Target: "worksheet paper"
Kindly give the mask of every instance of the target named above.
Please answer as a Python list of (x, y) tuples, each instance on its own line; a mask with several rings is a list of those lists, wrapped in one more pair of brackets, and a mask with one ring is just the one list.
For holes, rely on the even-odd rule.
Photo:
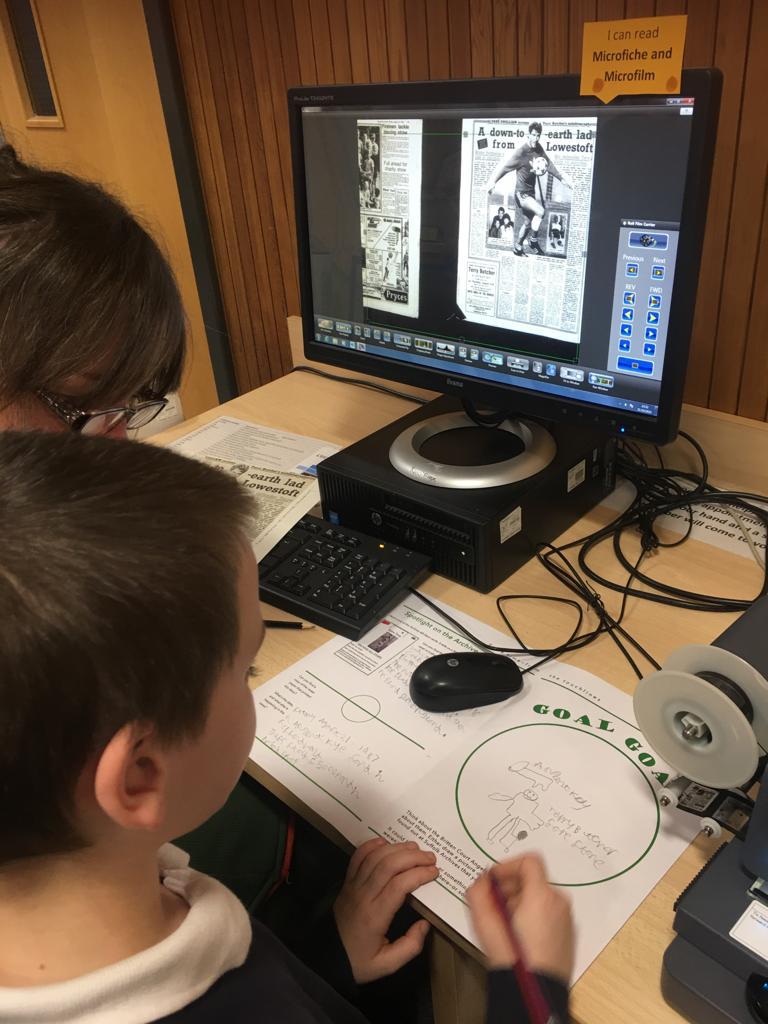
[(257, 560), (261, 560), (302, 516), (308, 513), (320, 500), (315, 467), (325, 458), (339, 450), (336, 446), (320, 440), (273, 429), (229, 417), (220, 417), (186, 435), (171, 445), (178, 452), (207, 462), (235, 476), (253, 495), (256, 500), (250, 538)]
[[(433, 654), (477, 649), (415, 595), (410, 596), (358, 642), (336, 638), (254, 691), (258, 725), (251, 758), (357, 845), (377, 834), (394, 841), (414, 840), (436, 853), (440, 878), (417, 891), (418, 899), (472, 942), (476, 941), (463, 898), (466, 888), (480, 872), (503, 858), (535, 850), (543, 856), (551, 880), (571, 894), (577, 926), (576, 980), (682, 852), (698, 830), (695, 821), (678, 811), (660, 811), (656, 795), (665, 780), (666, 767), (650, 752), (633, 719), (631, 698), (591, 674), (554, 661), (525, 675), (522, 693), (497, 705), (449, 714), (431, 714), (414, 706), (407, 690), (414, 667)], [(446, 609), (486, 643), (510, 647), (508, 637), (450, 608)], [(536, 662), (529, 656), (514, 656), (521, 668)]]

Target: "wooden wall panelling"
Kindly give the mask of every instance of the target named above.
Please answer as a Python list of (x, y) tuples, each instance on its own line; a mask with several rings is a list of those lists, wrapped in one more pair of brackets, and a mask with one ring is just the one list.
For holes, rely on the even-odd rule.
[(287, 310), (294, 310), (299, 308), (298, 284), (295, 271), (296, 263), (295, 219), (292, 201), (291, 147), (280, 145), (280, 140), (288, 137), (288, 121), (285, 80), (273, 0), (258, 5), (246, 4), (246, 28), (257, 92), (259, 96), (259, 111), (276, 232), (276, 244)]
[[(309, 9), (311, 36), (315, 59), (317, 83), (337, 82), (333, 50), (330, 36), (328, 8), (326, 0), (309, 0)], [(297, 12), (294, 8), (294, 19), (297, 19)]]
[(227, 321), (229, 338), (238, 385), (242, 391), (256, 372), (256, 354), (251, 345), (244, 345), (243, 341), (247, 336), (241, 304), (241, 275), (238, 262), (232, 258), (228, 238), (233, 232), (232, 198), (229, 193), (220, 142), (220, 129), (211, 88), (208, 54), (212, 42), (206, 41), (200, 25), (197, 4), (190, 0), (174, 12), (174, 23), (185, 82), (185, 88), (195, 135), (196, 146)]
[(768, 182), (766, 182), (763, 200), (762, 218), (763, 222), (762, 238), (757, 262), (744, 365), (745, 373), (738, 414), (760, 419), (768, 419), (768, 288), (765, 284), (768, 280)]
[(684, 59), (684, 66), (689, 67), (708, 67), (714, 64), (715, 44), (717, 32), (718, 6), (718, 0), (690, 0), (690, 4), (686, 6), (688, 15)]
[[(304, 76), (309, 76), (309, 69), (301, 70), (292, 5), (286, 0), (261, 0), (259, 7), (262, 14), (262, 21), (266, 32), (274, 19), (277, 23), (278, 38), (273, 54), (282, 64), (285, 86), (292, 87), (311, 83), (311, 78)], [(275, 38), (269, 38), (269, 46), (275, 46)], [(256, 53), (254, 59), (261, 59), (264, 55)]]
[[(704, 290), (706, 286), (713, 287), (713, 276), (718, 273), (718, 260), (713, 257), (715, 244), (713, 207), (716, 201), (713, 189), (710, 193), (698, 297), (694, 320), (691, 352), (685, 388), (685, 400), (691, 404), (706, 405), (711, 371), (711, 357), (707, 361), (705, 343), (699, 340), (706, 314), (702, 311)], [(687, 24), (684, 64), (688, 67), (711, 67), (715, 61), (715, 45), (717, 33), (718, 0), (692, 0), (695, 4), (695, 15), (690, 11)]]
[(292, 0), (291, 6), (293, 13), (293, 30), (295, 34), (301, 78), (301, 84), (314, 84), (318, 82), (314, 42), (310, 14), (309, 0)]
[[(405, 0), (405, 7), (407, 27), (407, 50), (409, 79), (417, 81), (424, 81), (429, 79), (429, 65), (428, 32), (426, 8), (426, 0)], [(485, 4), (486, 0), (480, 1)]]
[(471, 76), (470, 0), (448, 0), (448, 23), (450, 74), (450, 78), (467, 78)]
[[(211, 8), (207, 4), (202, 13), (206, 33), (218, 32), (222, 63), (214, 78), (217, 90), (217, 106), (226, 108), (227, 118), (222, 135), (227, 177), (235, 215), (233, 244), (236, 258), (241, 266), (247, 317), (245, 326), (256, 354), (256, 380), (262, 381), (262, 373), (267, 380), (279, 366), (265, 342), (266, 337), (273, 337), (275, 325), (270, 305), (263, 300), (269, 292), (263, 261), (264, 235), (269, 227), (262, 220), (254, 194), (256, 170), (254, 162), (254, 147), (257, 140), (250, 136), (238, 58), (231, 22), (233, 4), (229, 4), (227, 17), (217, 18), (214, 24)], [(248, 345), (248, 335), (242, 340)]]
[(327, 4), (329, 25), (333, 55), (335, 82), (345, 84), (352, 82), (352, 70), (346, 7), (345, 0), (328, 0)]
[(655, 0), (626, 0), (625, 13), (625, 18), (636, 18), (651, 17), (656, 13), (655, 8)]
[[(687, 14), (687, 5), (685, 0), (656, 0), (656, 14), (666, 16), (668, 15)], [(684, 66), (687, 64), (684, 56)], [(691, 19), (692, 21), (698, 19)]]
[(596, 14), (597, 20), (621, 19), (626, 16), (626, 9), (625, 0), (598, 0)]
[(496, 77), (507, 76), (517, 75), (517, 0), (496, 0), (493, 6), (494, 73)]
[(566, 70), (572, 73), (580, 72), (581, 65), (583, 26), (584, 22), (590, 22), (596, 20), (597, 14), (596, 0), (570, 0), (569, 9), (569, 35), (568, 66)]
[(347, 0), (347, 18), (351, 64), (353, 82), (360, 83), (371, 81), (365, 11), (362, 0)]
[[(735, 413), (739, 406), (739, 392), (745, 374), (750, 375), (744, 363), (747, 330), (755, 280), (754, 274), (763, 223), (763, 204), (768, 163), (768, 137), (765, 104), (768, 93), (768, 63), (765, 52), (752, 47), (747, 56), (739, 131), (736, 149), (731, 155), (734, 177), (734, 190), (726, 240), (722, 293), (717, 336), (729, 335), (727, 350), (722, 346), (716, 347), (709, 404), (718, 410)], [(768, 4), (759, 2), (753, 5), (751, 30), (759, 37), (768, 38)]]
[(517, 66), (519, 75), (537, 75), (542, 73), (543, 63), (543, 42), (542, 5), (540, 0), (518, 0)]
[(386, 29), (386, 21), (382, 0), (365, 0), (366, 29), (368, 44), (368, 52), (371, 78), (372, 82), (383, 82), (388, 81), (389, 75), (388, 39)]
[(450, 77), (450, 62), (448, 16), (447, 0), (429, 0), (426, 7), (427, 17), (427, 39), (429, 59), (429, 79), (446, 79)]
[(567, 71), (569, 55), (569, 5), (568, 0), (549, 0), (543, 6), (543, 73), (548, 74), (561, 74)]
[(389, 79), (395, 82), (407, 80), (409, 75), (407, 40), (407, 24), (404, 0), (389, 0), (385, 8), (389, 63), (388, 72)]
[(216, 40), (215, 59), (210, 62), (211, 84), (221, 137), (223, 184), (231, 196), (232, 218), (229, 226), (227, 243), (230, 249), (232, 263), (238, 266), (238, 299), (241, 311), (242, 344), (255, 352), (255, 367), (249, 368), (250, 378), (247, 383), (252, 388), (269, 379), (274, 372), (279, 372), (279, 361), (272, 356), (272, 345), (268, 345), (266, 339), (274, 340), (274, 319), (267, 298), (269, 291), (263, 271), (263, 261), (259, 258), (264, 245), (258, 209), (253, 202), (253, 168), (251, 164), (251, 147), (245, 120), (243, 100), (237, 65), (237, 56), (231, 26), (231, 4), (216, 11), (210, 3), (200, 3), (201, 26), (210, 47)]
[[(246, 237), (240, 236), (240, 248), (246, 262), (249, 303), (260, 312), (263, 335), (256, 340), (258, 350), (266, 359), (269, 370), (269, 380), (290, 370), (290, 358), (286, 319), (287, 313), (283, 275), (276, 271), (274, 255), (279, 251), (282, 235), (278, 230), (276, 217), (280, 204), (272, 199), (272, 185), (268, 164), (273, 163), (277, 172), (277, 142), (268, 116), (270, 105), (270, 92), (257, 87), (249, 40), (249, 30), (243, 0), (232, 0), (230, 5), (231, 21), (226, 42), (235, 54), (228, 75), (230, 95), (236, 98), (235, 107), (239, 117), (238, 137), (245, 138), (247, 145), (237, 145), (236, 163), (245, 200), (246, 220), (244, 226)], [(270, 129), (265, 134), (262, 130), (262, 112)], [(249, 264), (255, 267), (255, 275), (248, 274), (247, 268)]]
[(293, 33), (281, 30), (280, 11), (292, 21), (292, 11), (281, 1), (278, 6), (277, 0), (263, 0), (258, 6), (249, 4), (247, 8), (249, 21), (260, 18), (264, 49), (261, 53), (254, 49), (257, 33), (249, 32), (254, 63), (258, 63), (264, 68), (269, 80), (282, 185), (277, 185), (273, 193), (273, 201), (285, 208), (288, 224), (286, 237), (279, 238), (281, 269), (285, 266), (284, 276), (287, 306), (291, 310), (297, 310), (299, 306), (298, 280), (296, 275), (297, 255), (292, 180), (292, 165), (290, 147), (287, 143), (289, 133), (286, 91), (288, 87), (299, 83), (298, 57)]
[(492, 77), (494, 70), (493, 54), (494, 50), (493, 25), (493, 9), (495, 0), (472, 0), (472, 13), (470, 24), (471, 72), (472, 77)]
[(708, 406), (717, 331), (725, 253), (729, 228), (734, 166), (733, 156), (737, 142), (750, 9), (750, 0), (728, 0), (728, 14), (718, 18), (714, 62), (723, 72), (723, 89), (705, 237), (685, 394), (685, 400), (696, 405)]

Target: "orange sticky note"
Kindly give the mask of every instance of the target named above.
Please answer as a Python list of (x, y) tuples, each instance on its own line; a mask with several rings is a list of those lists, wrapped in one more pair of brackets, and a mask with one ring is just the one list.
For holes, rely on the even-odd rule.
[(687, 20), (686, 14), (621, 20), (584, 23), (581, 83), (580, 95), (594, 95), (606, 103), (619, 94), (656, 94), (679, 93)]

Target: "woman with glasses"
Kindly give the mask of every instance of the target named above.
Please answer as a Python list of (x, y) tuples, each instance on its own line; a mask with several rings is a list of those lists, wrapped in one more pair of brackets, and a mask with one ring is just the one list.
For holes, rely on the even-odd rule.
[(66, 174), (22, 163), (11, 146), (0, 146), (0, 429), (69, 430), (86, 434), (119, 434), (150, 422), (164, 407), (166, 394), (178, 386), (185, 356), (185, 319), (178, 289), (171, 270), (154, 240), (119, 201), (97, 185)]
[[(173, 274), (156, 243), (121, 203), (97, 185), (69, 175), (22, 163), (10, 146), (0, 146), (0, 432), (12, 430), (69, 431), (118, 437), (151, 421), (165, 405), (165, 395), (178, 386), (185, 356), (185, 317)], [(268, 907), (272, 928), (283, 933), (302, 917), (304, 901), (315, 906), (318, 855), (323, 881), (344, 876), (346, 858), (328, 842), (319, 850), (301, 834), (296, 840), (298, 861), (312, 866), (304, 875), (296, 870), (293, 823), (282, 804), (245, 775), (223, 809), (199, 829), (177, 842), (192, 855), (192, 865), (226, 883), (254, 911), (276, 888)], [(290, 867), (293, 883), (290, 900), (282, 883)]]

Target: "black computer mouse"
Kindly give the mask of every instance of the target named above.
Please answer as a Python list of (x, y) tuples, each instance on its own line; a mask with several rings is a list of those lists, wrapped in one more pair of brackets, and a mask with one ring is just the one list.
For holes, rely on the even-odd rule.
[(475, 652), (470, 653), (456, 652), (431, 657), (420, 664), (412, 674), (409, 687), (411, 699), (418, 707), (431, 712), (448, 712), (462, 710), (502, 701), (520, 692), (523, 684), (521, 671), (513, 661), (499, 654)]

